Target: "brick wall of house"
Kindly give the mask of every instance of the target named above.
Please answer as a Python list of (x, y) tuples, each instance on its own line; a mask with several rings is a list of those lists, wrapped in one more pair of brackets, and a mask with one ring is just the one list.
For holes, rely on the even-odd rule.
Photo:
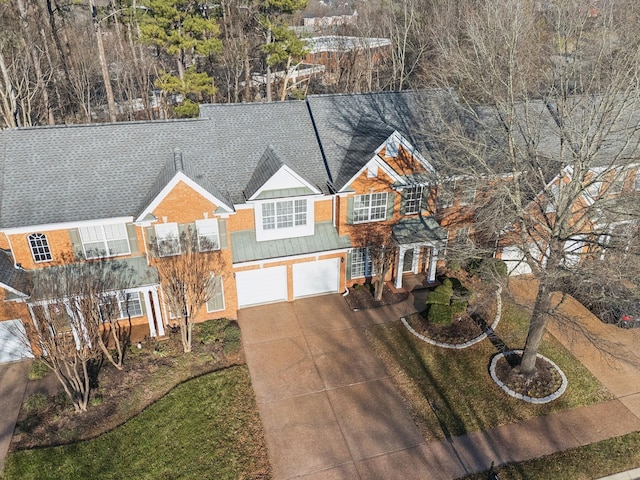
[[(151, 213), (158, 219), (158, 223), (173, 222), (181, 224), (188, 223), (207, 218), (220, 218), (213, 214), (219, 207), (180, 180), (175, 186), (155, 208)], [(235, 215), (231, 215), (227, 220), (227, 248), (220, 251), (220, 262), (221, 270), (213, 273), (223, 277), (224, 310), (213, 312), (207, 312), (206, 305), (202, 307), (195, 318), (196, 322), (205, 321), (209, 319), (226, 317), (235, 319), (237, 310), (237, 297), (235, 281), (231, 272), (232, 259), (230, 233)], [(164, 318), (169, 320), (169, 314), (163, 298), (161, 300)], [(156, 260), (152, 258), (152, 265)]]
[[(9, 238), (15, 260), (19, 264), (24, 268), (30, 270), (49, 266), (67, 261), (72, 258), (72, 248), (68, 230), (55, 230), (53, 231), (46, 231), (40, 232), (36, 231), (23, 234), (18, 234), (10, 235)], [(29, 243), (28, 236), (33, 233), (41, 233), (45, 235), (52, 254), (52, 262), (34, 262)]]

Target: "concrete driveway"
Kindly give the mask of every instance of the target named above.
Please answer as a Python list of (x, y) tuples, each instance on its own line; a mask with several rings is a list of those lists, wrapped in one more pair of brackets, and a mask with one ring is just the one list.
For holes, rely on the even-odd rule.
[[(370, 478), (372, 470), (384, 478), (395, 478), (394, 471), (385, 472), (384, 464), (391, 469), (395, 462), (391, 459), (422, 455), (397, 455), (414, 449), (424, 442), (383, 366), (371, 350), (362, 330), (363, 324), (377, 322), (375, 318), (353, 314), (339, 295), (308, 298), (291, 303), (274, 304), (241, 310), (239, 315), (244, 347), (261, 418), (264, 426), (267, 445), (275, 479), (347, 479)], [(419, 462), (424, 468), (426, 459), (422, 458)], [(388, 461), (380, 461), (389, 456)]]
[(31, 361), (25, 361), (4, 364), (0, 364), (0, 411), (2, 412), (0, 416), (0, 472), (4, 465), (5, 457), (7, 453), (15, 426), (24, 397), (28, 381), (28, 372)]

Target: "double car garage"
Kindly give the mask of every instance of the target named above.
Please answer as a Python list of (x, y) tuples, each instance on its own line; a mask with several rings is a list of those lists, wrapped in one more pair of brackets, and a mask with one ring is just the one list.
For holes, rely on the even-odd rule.
[(239, 308), (262, 304), (289, 300), (289, 282), (290, 280), (293, 299), (322, 294), (335, 293), (339, 291), (340, 283), (340, 258), (329, 258), (331, 259), (318, 260), (270, 267), (266, 266), (258, 269), (236, 272), (235, 277), (236, 282)]

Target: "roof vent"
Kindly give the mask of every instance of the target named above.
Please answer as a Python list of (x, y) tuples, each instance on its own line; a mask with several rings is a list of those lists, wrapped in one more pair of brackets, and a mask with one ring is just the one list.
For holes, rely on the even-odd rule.
[(183, 171), (183, 158), (181, 150), (177, 149), (174, 149), (174, 163), (176, 171)]

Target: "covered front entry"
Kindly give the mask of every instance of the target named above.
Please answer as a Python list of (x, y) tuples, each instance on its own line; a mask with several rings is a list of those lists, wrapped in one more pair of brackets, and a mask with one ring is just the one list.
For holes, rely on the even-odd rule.
[(295, 299), (307, 296), (338, 292), (340, 280), (340, 258), (332, 258), (323, 260), (294, 264), (293, 267), (293, 294)]
[(402, 220), (392, 227), (394, 237), (398, 243), (398, 257), (394, 282), (395, 288), (402, 288), (402, 273), (426, 273), (429, 282), (434, 282), (439, 251), (446, 245), (447, 233), (437, 222), (433, 217), (416, 217)]

